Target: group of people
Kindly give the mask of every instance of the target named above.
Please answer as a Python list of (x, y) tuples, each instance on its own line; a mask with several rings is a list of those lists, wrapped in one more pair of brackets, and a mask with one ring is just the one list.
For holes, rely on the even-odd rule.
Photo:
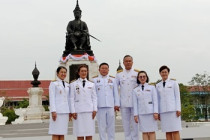
[(115, 140), (115, 111), (120, 111), (121, 113), (124, 132), (125, 140), (139, 140), (139, 131), (142, 132), (143, 140), (155, 140), (156, 138), (155, 131), (159, 130), (157, 123), (160, 119), (162, 131), (166, 133), (166, 140), (180, 140), (179, 132), (181, 129), (181, 108), (179, 87), (177, 82), (173, 79), (169, 79), (170, 69), (166, 66), (160, 66), (159, 73), (162, 78), (160, 82), (155, 85), (149, 84), (149, 78), (146, 71), (140, 71), (132, 69), (133, 59), (131, 55), (126, 55), (123, 59), (124, 69), (117, 72), (116, 78), (109, 75), (109, 66), (106, 62), (99, 65), (99, 75), (93, 77), (93, 81), (89, 81), (87, 78), (88, 74), (88, 67), (85, 65), (81, 65), (78, 70), (78, 79), (69, 84), (64, 81), (66, 77), (67, 70), (65, 67), (61, 66), (57, 68), (57, 80), (51, 82), (49, 87), (50, 107), (51, 116), (50, 114), (49, 134), (52, 134), (52, 140), (64, 140), (64, 135), (66, 135), (68, 131), (68, 121), (73, 119), (73, 135), (77, 137), (77, 140), (92, 140), (92, 137), (95, 133), (95, 116), (97, 120), (100, 140)]

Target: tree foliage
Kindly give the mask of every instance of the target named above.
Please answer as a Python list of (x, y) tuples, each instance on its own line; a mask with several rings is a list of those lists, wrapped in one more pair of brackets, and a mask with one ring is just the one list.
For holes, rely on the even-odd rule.
[(193, 98), (192, 96), (185, 85), (181, 84), (179, 84), (180, 90), (181, 105), (182, 111), (182, 119), (186, 121), (188, 121), (195, 120), (196, 116), (195, 109), (193, 108), (195, 108), (193, 104)]
[(202, 73), (204, 74), (195, 74), (195, 75), (189, 83), (192, 87), (193, 86), (194, 91), (194, 95), (195, 97), (197, 102), (197, 106), (200, 108), (204, 109), (204, 114), (203, 114), (204, 116), (206, 121), (208, 121), (208, 110), (207, 112), (208, 105), (210, 105), (210, 76), (207, 72)]

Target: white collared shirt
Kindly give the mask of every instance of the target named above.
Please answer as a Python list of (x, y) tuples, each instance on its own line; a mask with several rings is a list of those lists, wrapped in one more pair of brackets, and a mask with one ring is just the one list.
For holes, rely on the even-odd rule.
[(159, 107), (159, 113), (162, 113), (172, 111), (181, 111), (181, 107), (180, 94), (179, 87), (178, 83), (174, 80), (170, 79), (167, 79), (165, 82), (165, 87), (163, 87), (163, 81), (159, 82), (156, 86), (157, 91), (158, 95)]
[(116, 78), (111, 77), (108, 75), (104, 76), (100, 75), (97, 77), (93, 78), (93, 80), (95, 84), (97, 96), (98, 102), (98, 107), (109, 107), (120, 106), (119, 100), (119, 96), (118, 89), (115, 79)]

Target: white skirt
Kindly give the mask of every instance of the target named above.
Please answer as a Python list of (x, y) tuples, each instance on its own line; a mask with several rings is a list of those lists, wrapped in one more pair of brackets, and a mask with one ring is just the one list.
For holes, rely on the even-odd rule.
[(73, 135), (77, 137), (88, 136), (93, 136), (95, 133), (95, 119), (92, 119), (92, 112), (86, 112), (84, 113), (77, 113), (77, 119), (75, 120), (73, 120)]
[(172, 132), (182, 130), (181, 121), (181, 117), (177, 117), (176, 115), (176, 111), (172, 111), (174, 112), (170, 112), (160, 113), (160, 117), (161, 125), (162, 132)]
[(158, 130), (157, 120), (154, 119), (153, 114), (145, 114), (143, 115), (139, 115), (139, 130), (142, 132), (153, 132)]
[(57, 113), (57, 116), (56, 121), (54, 121), (52, 120), (52, 116), (50, 112), (50, 119), (49, 126), (49, 130), (48, 134), (57, 135), (66, 135), (68, 132), (68, 127), (69, 117), (69, 113), (63, 113), (61, 114)]

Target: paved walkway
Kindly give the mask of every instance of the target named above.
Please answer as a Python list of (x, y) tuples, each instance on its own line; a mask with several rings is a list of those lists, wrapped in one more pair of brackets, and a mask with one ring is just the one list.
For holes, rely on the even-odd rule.
[[(51, 136), (47, 134), (48, 128), (48, 124), (44, 123), (45, 124), (28, 124), (16, 125), (12, 125), (0, 126), (0, 140), (29, 140), (27, 139), (34, 140), (51, 140)], [(193, 140), (210, 140), (210, 125), (208, 124), (209, 125), (192, 126), (187, 128), (183, 128), (183, 130), (179, 133), (181, 133), (181, 137), (182, 139), (193, 138)], [(121, 128), (122, 128), (122, 126), (120, 122), (117, 122), (116, 125), (116, 140), (123, 140), (124, 138), (124, 134)], [(163, 133), (160, 130), (156, 132), (156, 136), (158, 140), (164, 140), (165, 138), (165, 134)], [(76, 138), (75, 137), (71, 135), (67, 135), (65, 139), (68, 140), (76, 140)], [(93, 137), (94, 140), (99, 140), (99, 136), (97, 132)], [(71, 123), (69, 129), (70, 134), (72, 134), (72, 125)]]

